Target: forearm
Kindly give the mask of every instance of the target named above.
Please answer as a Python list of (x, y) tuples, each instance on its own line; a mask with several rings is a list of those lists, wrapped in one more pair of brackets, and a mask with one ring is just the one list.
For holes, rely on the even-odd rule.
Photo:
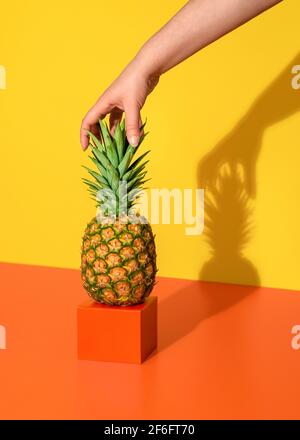
[(135, 57), (100, 97), (83, 119), (81, 129), (81, 142), (83, 149), (87, 149), (89, 142), (88, 130), (95, 134), (99, 132), (98, 120), (110, 113), (110, 126), (112, 133), (121, 120), (123, 112), (125, 112), (126, 132), (129, 143), (133, 146), (138, 146), (140, 136), (141, 116), (140, 112), (149, 94), (157, 84), (159, 76), (204, 47), (282, 0), (190, 0), (166, 25), (149, 40), (144, 45)]
[(282, 1), (283, 0), (190, 0), (166, 25), (149, 40), (145, 44), (134, 59), (133, 64), (148, 75), (155, 75), (159, 76), (204, 47), (256, 16), (267, 9)]

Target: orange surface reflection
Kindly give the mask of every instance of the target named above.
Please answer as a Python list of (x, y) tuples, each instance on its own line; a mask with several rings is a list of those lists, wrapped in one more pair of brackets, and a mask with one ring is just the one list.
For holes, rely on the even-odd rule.
[(141, 365), (78, 361), (76, 357), (76, 306), (87, 298), (81, 287), (79, 271), (1, 264), (0, 324), (5, 326), (7, 335), (7, 350), (0, 350), (0, 419), (13, 418), (130, 419), (275, 418), (300, 418), (299, 404), (300, 386), (299, 374), (300, 362), (300, 350), (294, 350), (291, 345), (293, 325), (300, 324), (300, 293), (285, 290), (247, 287), (204, 282), (160, 278), (154, 292), (159, 298), (159, 348)]

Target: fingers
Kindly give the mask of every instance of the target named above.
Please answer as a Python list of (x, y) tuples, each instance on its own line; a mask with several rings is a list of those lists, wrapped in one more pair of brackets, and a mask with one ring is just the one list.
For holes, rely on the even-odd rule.
[(115, 130), (118, 124), (120, 124), (122, 118), (123, 112), (122, 110), (118, 108), (115, 108), (111, 111), (110, 116), (109, 123), (111, 135), (114, 135)]
[(255, 163), (250, 162), (246, 164), (244, 164), (244, 177), (246, 190), (250, 198), (254, 199), (256, 196), (256, 174)]
[(94, 132), (95, 126), (100, 118), (102, 119), (107, 114), (111, 111), (114, 106), (106, 102), (104, 98), (100, 98), (98, 101), (86, 115), (83, 120), (80, 131), (80, 140), (83, 151), (87, 149), (89, 142), (89, 136), (87, 130)]
[(140, 138), (140, 122), (141, 118), (140, 114), (140, 110), (137, 104), (135, 103), (130, 103), (126, 105), (125, 106), (125, 115), (126, 133), (129, 144), (135, 147), (138, 146)]
[(141, 122), (140, 109), (137, 102), (130, 102), (125, 105), (120, 105), (116, 108), (115, 104), (110, 104), (108, 100), (103, 97), (101, 97), (91, 110), (86, 115), (82, 122), (80, 133), (80, 141), (83, 150), (86, 150), (89, 144), (89, 135), (87, 130), (92, 132), (97, 135), (98, 120), (101, 119), (110, 113), (110, 128), (112, 135), (114, 132), (117, 124), (121, 122), (124, 107), (125, 112), (126, 134), (129, 144), (135, 147), (138, 146), (141, 134), (140, 131)]

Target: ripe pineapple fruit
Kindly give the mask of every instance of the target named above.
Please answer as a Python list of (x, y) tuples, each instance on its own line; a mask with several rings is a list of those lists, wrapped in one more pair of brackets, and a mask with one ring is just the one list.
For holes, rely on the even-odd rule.
[[(148, 297), (152, 290), (155, 282), (156, 268), (156, 254), (154, 238), (151, 227), (145, 218), (136, 213), (134, 207), (145, 183), (145, 168), (147, 161), (142, 161), (149, 151), (141, 155), (133, 162), (131, 161), (139, 148), (129, 145), (126, 137), (124, 120), (117, 127), (112, 137), (105, 122), (99, 120), (100, 139), (90, 132), (91, 159), (98, 171), (86, 168), (94, 180), (82, 179), (89, 186), (89, 191), (97, 203), (98, 215), (88, 223), (83, 236), (81, 263), (81, 272), (84, 287), (90, 296), (98, 302), (110, 305), (130, 305), (142, 303)], [(146, 136), (142, 134), (141, 141)]]

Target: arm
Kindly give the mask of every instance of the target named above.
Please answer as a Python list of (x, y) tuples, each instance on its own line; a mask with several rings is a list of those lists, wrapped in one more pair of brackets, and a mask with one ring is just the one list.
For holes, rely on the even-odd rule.
[(283, 0), (190, 0), (167, 24), (148, 41), (144, 45), (120, 75), (100, 97), (84, 118), (81, 127), (81, 143), (84, 150), (88, 147), (88, 138), (86, 129), (90, 130), (97, 134), (97, 125), (98, 119), (110, 114), (110, 126), (112, 130), (121, 119), (124, 111), (126, 116), (126, 130), (128, 141), (135, 147), (139, 141), (139, 129), (141, 122), (140, 111), (143, 106), (148, 95), (154, 88), (158, 82), (160, 75), (166, 72), (201, 49), (269, 8)]

